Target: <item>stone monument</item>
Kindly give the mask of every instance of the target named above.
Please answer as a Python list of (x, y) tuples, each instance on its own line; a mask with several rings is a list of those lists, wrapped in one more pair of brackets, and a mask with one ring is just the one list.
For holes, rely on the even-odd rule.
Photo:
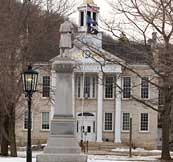
[[(55, 110), (53, 118), (51, 122), (51, 129), (50, 134), (48, 138), (48, 143), (46, 148), (45, 149), (43, 154), (37, 156), (37, 162), (84, 162), (88, 161), (86, 155), (82, 154), (77, 140), (75, 134), (75, 121), (73, 113), (72, 102), (72, 84), (73, 70), (75, 66), (75, 62), (69, 57), (68, 58), (67, 52), (72, 46), (72, 42), (71, 38), (72, 30), (72, 25), (70, 22), (66, 22), (61, 25), (60, 31), (63, 32), (61, 36), (60, 47), (61, 50), (60, 57), (57, 57), (57, 59), (52, 65), (53, 70), (56, 72), (56, 88), (55, 97), (56, 103)], [(63, 54), (65, 51), (66, 55)], [(64, 44), (62, 43), (65, 42)]]

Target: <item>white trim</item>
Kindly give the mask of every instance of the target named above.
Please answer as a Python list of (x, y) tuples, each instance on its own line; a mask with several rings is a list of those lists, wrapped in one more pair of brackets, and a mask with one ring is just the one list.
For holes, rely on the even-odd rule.
[[(50, 111), (42, 111), (41, 114), (41, 129), (39, 130), (44, 131), (46, 131), (44, 132), (50, 131), (50, 119), (51, 115), (50, 117)], [(42, 121), (43, 117), (43, 113), (49, 113), (49, 129), (43, 129), (42, 127), (42, 123), (43, 119)]]
[[(104, 75), (104, 92), (103, 90), (104, 94), (104, 100), (113, 100), (115, 97), (115, 92), (114, 94), (115, 89), (115, 85), (117, 84), (114, 84), (115, 80), (116, 80), (114, 75), (112, 74), (108, 74)], [(113, 78), (113, 83), (112, 94), (112, 98), (107, 98), (106, 95), (106, 77), (110, 77)]]
[[(122, 119), (121, 117), (122, 121), (121, 119), (121, 132), (124, 133), (129, 133), (130, 131), (130, 118), (131, 116), (132, 118), (132, 114), (130, 112), (126, 112), (124, 110), (121, 114)], [(129, 117), (129, 130), (123, 130), (123, 113), (129, 113), (130, 116)]]
[[(150, 131), (150, 117), (149, 112), (140, 112), (139, 117), (139, 132), (142, 133), (149, 133)], [(142, 113), (147, 114), (148, 114), (148, 130), (141, 130), (141, 114), (144, 114)]]
[(140, 78), (140, 99), (145, 100), (149, 100), (150, 98), (150, 83), (148, 81), (148, 98), (142, 98), (141, 94), (141, 90), (142, 80), (143, 77), (147, 77), (149, 81), (150, 79), (150, 77), (148, 76), (142, 76), (142, 78)]
[[(42, 85), (41, 83), (42, 87), (42, 91), (40, 92), (42, 92), (41, 95), (42, 99), (47, 99), (51, 97), (51, 76), (49, 75), (44, 75), (41, 77), (41, 81)], [(43, 82), (45, 80), (42, 78), (47, 77), (49, 78), (49, 96), (43, 96), (43, 92), (44, 84)], [(47, 85), (46, 87), (48, 87)]]
[[(76, 87), (75, 88), (75, 93), (76, 99), (84, 99), (85, 101), (85, 97), (83, 96), (84, 92), (84, 85), (83, 85), (84, 83), (83, 78), (88, 77), (89, 77), (90, 83), (90, 90), (89, 94), (90, 92), (90, 97), (87, 98), (87, 100), (97, 99), (96, 98), (97, 94), (96, 90), (97, 91), (96, 85), (97, 83), (97, 79), (96, 75), (90, 74), (83, 74), (85, 75), (76, 74), (75, 77), (75, 81), (77, 77), (78, 79), (79, 77), (80, 85), (80, 97), (78, 97), (78, 80), (76, 84), (75, 82)], [(93, 98), (93, 78), (95, 78), (95, 95)]]
[[(124, 84), (124, 79), (125, 77), (129, 77), (130, 79), (130, 84), (131, 82), (130, 89), (131, 87), (130, 94), (133, 95), (132, 90), (132, 76), (126, 75), (128, 76), (122, 76), (122, 91), (124, 89), (124, 85), (123, 82)], [(124, 98), (123, 95), (124, 97), (124, 92), (122, 92), (122, 99), (124, 100), (128, 100), (132, 99), (131, 96), (128, 98)]]
[[(120, 89), (119, 87), (122, 87), (122, 82), (121, 73), (118, 78), (117, 76), (116, 79), (116, 85), (119, 85), (117, 86), (116, 87), (116, 91), (115, 106), (115, 125), (114, 130), (115, 128), (114, 138), (114, 142), (117, 143), (121, 143), (121, 104), (122, 100)], [(118, 74), (117, 75), (118, 77)]]
[(103, 73), (101, 72), (99, 73), (98, 74), (98, 78), (97, 76), (98, 82), (98, 83), (97, 87), (98, 85), (97, 92), (98, 90), (97, 95), (98, 95), (97, 98), (97, 117), (96, 132), (96, 141), (98, 142), (102, 142), (103, 125)]
[[(114, 119), (113, 120), (114, 116), (114, 112), (104, 112), (104, 116), (103, 125), (103, 131), (106, 132), (113, 132), (114, 128), (113, 130), (114, 126), (114, 121), (113, 123)], [(112, 130), (105, 130), (105, 114), (107, 113), (111, 113), (112, 115)]]

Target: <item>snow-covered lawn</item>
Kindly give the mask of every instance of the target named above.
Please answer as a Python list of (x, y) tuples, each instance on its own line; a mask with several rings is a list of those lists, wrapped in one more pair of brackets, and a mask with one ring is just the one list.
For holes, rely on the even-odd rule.
[[(137, 162), (141, 161), (143, 162), (145, 161), (150, 162), (154, 161), (157, 162), (157, 158), (155, 157), (147, 157), (135, 156), (131, 158), (130, 158), (127, 156), (120, 156), (106, 155), (102, 156), (104, 155), (88, 155), (88, 158), (87, 162)], [(21, 157), (12, 158), (14, 157), (1, 157), (0, 155), (0, 162), (26, 162), (26, 159), (24, 151), (22, 155), (22, 152), (20, 152), (19, 155)], [(36, 158), (34, 157), (40, 152), (36, 152), (32, 155), (34, 156), (32, 162), (36, 162)]]
[[(0, 157), (0, 162), (26, 162), (26, 158), (21, 158), (19, 157), (15, 158), (11, 157), (3, 158), (5, 157)], [(36, 158), (33, 158), (32, 162), (36, 162)]]
[[(138, 148), (132, 151), (134, 153), (136, 152), (138, 156), (134, 156), (131, 158), (128, 157), (128, 156), (109, 155), (88, 155), (88, 161), (86, 162), (157, 162), (159, 161), (160, 153), (162, 153), (158, 150), (151, 150), (151, 151)], [(11, 157), (1, 157), (0, 155), (0, 162), (26, 162), (26, 151), (19, 151), (18, 153), (18, 157), (15, 158)], [(36, 155), (44, 153), (41, 151), (33, 151), (32, 155), (33, 157), (33, 158), (32, 162), (36, 162)], [(120, 154), (121, 155), (121, 151), (123, 153), (128, 151), (128, 149), (122, 148), (116, 148), (118, 149), (114, 149), (111, 151), (119, 152)], [(147, 156), (140, 156), (141, 154), (141, 152), (147, 154), (147, 152), (150, 153), (152, 152), (152, 154), (148, 154)]]

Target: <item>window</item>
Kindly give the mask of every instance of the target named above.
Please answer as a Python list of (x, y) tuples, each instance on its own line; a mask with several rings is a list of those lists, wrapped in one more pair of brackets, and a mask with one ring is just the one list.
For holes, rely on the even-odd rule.
[(95, 133), (95, 121), (93, 121), (93, 133)]
[[(76, 76), (76, 94), (77, 98), (83, 98), (81, 97), (90, 98), (95, 98), (96, 96), (96, 77), (94, 76), (85, 76), (84, 83), (83, 81), (83, 76)], [(83, 93), (83, 97), (82, 95)], [(84, 84), (84, 87), (83, 85)]]
[(82, 10), (80, 13), (80, 26), (84, 26), (84, 12)]
[[(159, 89), (158, 102), (159, 106), (164, 104), (164, 95), (163, 90)], [(160, 113), (159, 112), (159, 114), (160, 114)]]
[(49, 112), (42, 112), (42, 129), (45, 130), (49, 130)]
[(148, 113), (141, 113), (140, 126), (140, 130), (143, 131), (148, 131)]
[(148, 97), (149, 99), (149, 88), (148, 77), (142, 77), (141, 80), (141, 98), (147, 99)]
[[(25, 111), (24, 114), (24, 129), (28, 129), (28, 111)], [(32, 128), (32, 111), (31, 113), (31, 130)]]
[(112, 118), (112, 116), (113, 118), (112, 113), (105, 113), (104, 120), (104, 130), (107, 131), (112, 131), (113, 129), (112, 120), (113, 122)]
[[(96, 21), (96, 12), (93, 12), (93, 20)], [(93, 25), (95, 26), (97, 24), (94, 23)]]
[(130, 98), (131, 94), (131, 78), (129, 77), (123, 77), (123, 98)]
[(123, 118), (122, 123), (123, 121), (122, 126), (122, 130), (125, 131), (129, 131), (130, 129), (130, 113), (123, 113), (123, 117), (122, 115)]
[(91, 133), (91, 126), (87, 126), (87, 133)]
[(43, 97), (49, 97), (50, 95), (50, 76), (43, 76), (43, 95), (42, 93)]
[(77, 133), (79, 130), (78, 131), (79, 128), (79, 123), (77, 119)]
[(84, 82), (84, 97), (86, 97), (90, 98), (90, 91), (91, 85), (90, 87), (91, 83), (91, 80), (89, 76), (86, 76)]
[(113, 92), (114, 78), (111, 76), (106, 76), (105, 81), (105, 98), (113, 98)]

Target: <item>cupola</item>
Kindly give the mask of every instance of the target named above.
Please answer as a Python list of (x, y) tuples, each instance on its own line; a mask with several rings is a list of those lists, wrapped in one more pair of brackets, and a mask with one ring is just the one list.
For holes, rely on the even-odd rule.
[(88, 24), (89, 24), (95, 28), (97, 28), (98, 24), (98, 20), (99, 8), (94, 2), (93, 0), (83, 0), (83, 3), (78, 7), (79, 17), (79, 31), (87, 32), (88, 30)]

